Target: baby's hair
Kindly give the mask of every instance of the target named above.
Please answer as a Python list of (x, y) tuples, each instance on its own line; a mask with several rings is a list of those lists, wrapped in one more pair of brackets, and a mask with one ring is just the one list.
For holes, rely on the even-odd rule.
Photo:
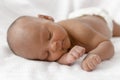
[(10, 32), (11, 34), (11, 30), (15, 25), (16, 23), (22, 19), (28, 17), (26, 16), (21, 16), (19, 17), (13, 22), (12, 23), (9, 27), (7, 33), (7, 40), (9, 48), (11, 49), (14, 54), (16, 54), (12, 48), (11, 45), (13, 44), (10, 44), (9, 39), (10, 41), (9, 36)]

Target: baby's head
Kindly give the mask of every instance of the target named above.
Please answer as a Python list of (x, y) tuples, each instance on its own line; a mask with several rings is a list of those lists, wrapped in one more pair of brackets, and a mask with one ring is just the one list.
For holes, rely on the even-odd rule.
[(60, 25), (54, 22), (53, 18), (49, 16), (41, 15), (38, 16), (40, 17), (24, 16), (20, 17), (14, 21), (10, 27), (9, 26), (7, 37), (8, 42), (9, 46), (14, 53), (19, 56), (29, 59), (45, 60), (50, 61), (54, 61), (60, 58), (63, 54), (67, 52), (67, 51), (70, 47), (71, 46), (69, 38), (67, 33), (64, 28)]

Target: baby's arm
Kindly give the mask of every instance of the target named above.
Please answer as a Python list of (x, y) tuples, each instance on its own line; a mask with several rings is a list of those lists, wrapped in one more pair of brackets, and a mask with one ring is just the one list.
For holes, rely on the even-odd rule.
[(74, 46), (69, 52), (65, 54), (57, 61), (58, 63), (68, 65), (73, 63), (85, 53), (85, 48), (78, 46)]
[(85, 59), (83, 60), (82, 65), (81, 65), (84, 70), (89, 71), (90, 71), (96, 68), (96, 67), (101, 61), (109, 59), (114, 55), (114, 48), (111, 42), (112, 41), (107, 40), (109, 41), (104, 41), (99, 44), (96, 48), (90, 51)]

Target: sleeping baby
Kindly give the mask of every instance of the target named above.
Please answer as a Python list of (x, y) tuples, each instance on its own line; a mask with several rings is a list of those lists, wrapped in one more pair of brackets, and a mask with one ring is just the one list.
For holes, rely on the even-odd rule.
[(87, 55), (83, 60), (80, 66), (83, 70), (87, 71), (91, 71), (95, 69), (102, 61), (112, 58), (114, 54), (114, 48), (112, 42), (109, 40), (114, 36), (120, 36), (120, 27), (116, 22), (112, 20), (104, 10), (96, 8), (88, 8), (86, 9), (81, 10), (71, 13), (71, 14), (68, 19), (59, 21), (60, 22), (54, 22), (54, 20), (51, 16), (43, 15), (38, 15), (38, 17), (28, 16), (22, 16), (16, 19), (11, 25), (8, 30), (7, 37), (8, 43), (11, 50), (17, 55), (28, 59), (44, 61), (51, 61), (49, 62), (55, 61), (61, 64), (69, 65), (74, 63), (74, 62), (85, 54), (87, 54)]

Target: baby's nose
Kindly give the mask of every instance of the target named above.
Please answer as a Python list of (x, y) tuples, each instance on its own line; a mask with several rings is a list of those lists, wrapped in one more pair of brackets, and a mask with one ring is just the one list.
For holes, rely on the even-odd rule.
[(60, 41), (56, 41), (52, 43), (51, 42), (50, 47), (51, 51), (53, 51), (54, 52), (62, 49), (62, 42)]

